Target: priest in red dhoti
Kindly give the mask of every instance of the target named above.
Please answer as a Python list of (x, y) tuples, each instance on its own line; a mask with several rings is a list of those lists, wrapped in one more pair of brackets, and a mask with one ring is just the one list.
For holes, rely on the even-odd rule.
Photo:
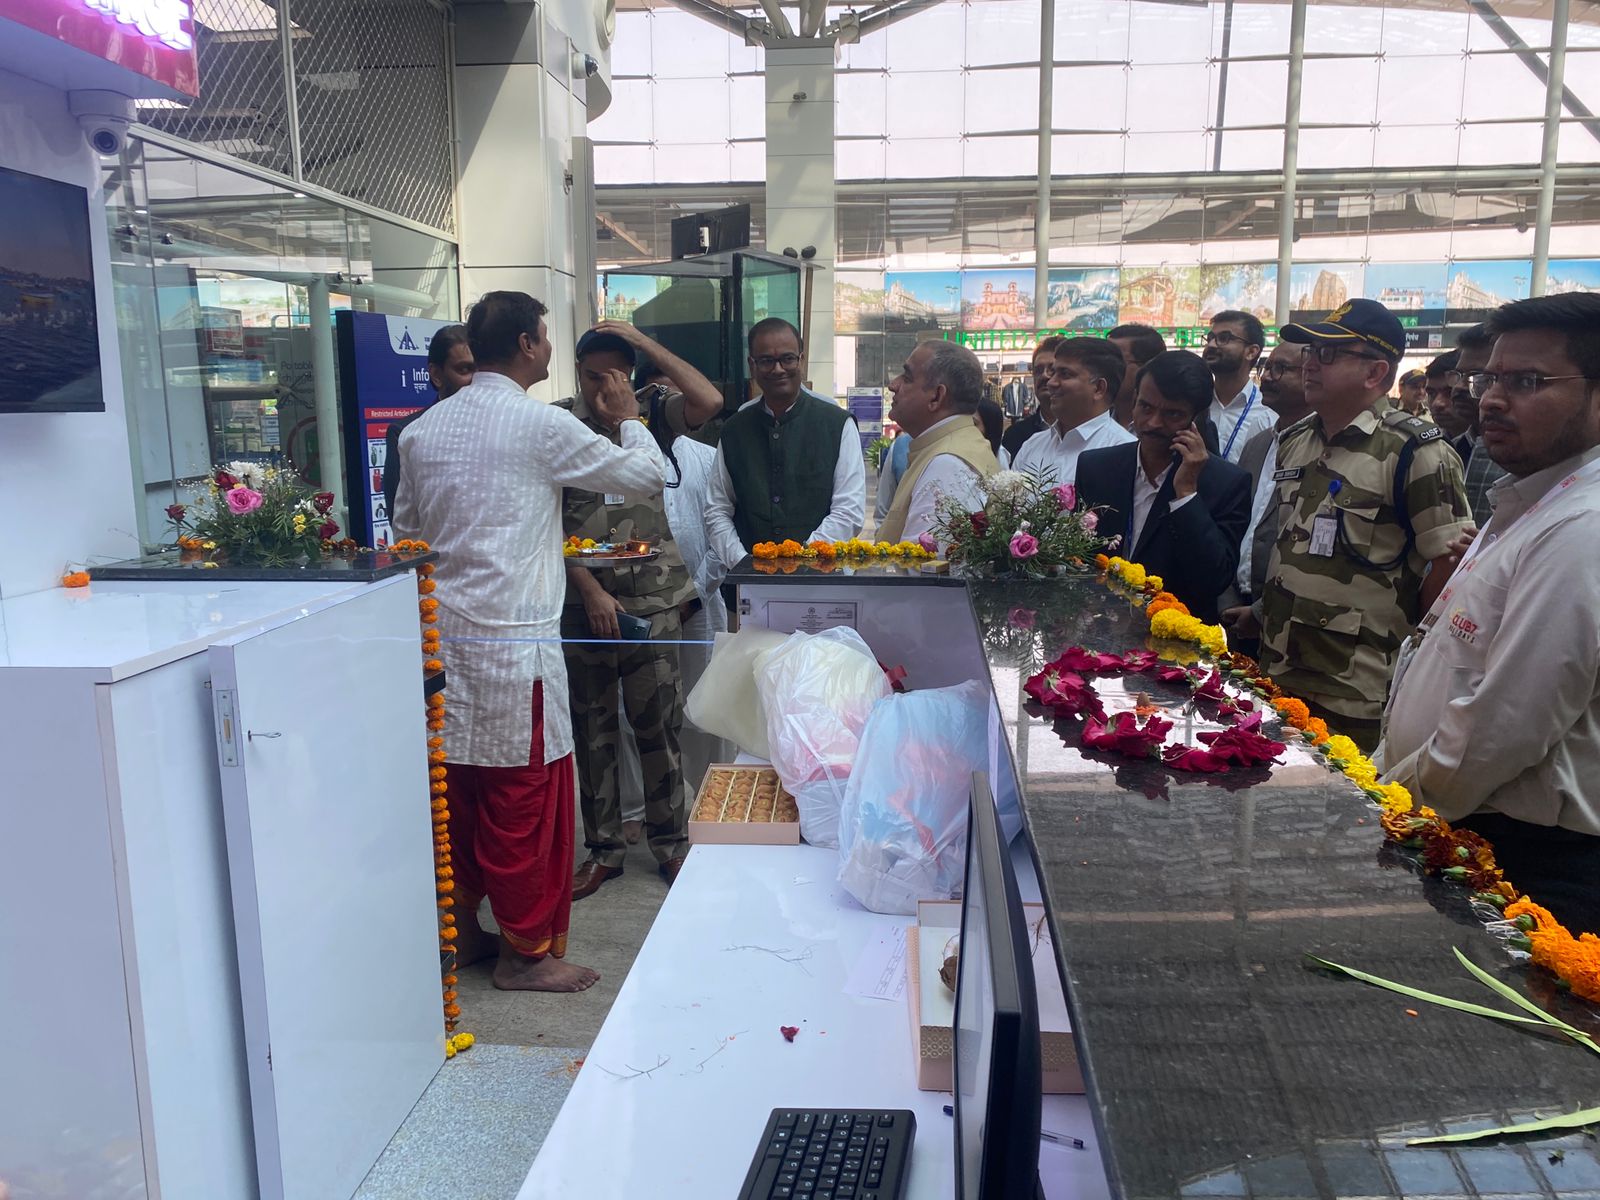
[(665, 480), (660, 453), (638, 416), (638, 405), (626, 376), (615, 371), (593, 408), (604, 423), (620, 428), (618, 444), (589, 430), (568, 412), (529, 398), (527, 388), (547, 378), (551, 349), (542, 303), (521, 292), (490, 292), (470, 312), (466, 328), (478, 370), (472, 383), (418, 417), (403, 433), (398, 448), (406, 482), (392, 517), (397, 536), (425, 539), (440, 555), (435, 574), (449, 698), (445, 729), (446, 776), (457, 900), (458, 962), (484, 957), (495, 947), (476, 921), (477, 904), (487, 894), (501, 934), (493, 983), (504, 989), (578, 991), (593, 985), (598, 973), (563, 961), (567, 946), (574, 847), (574, 772), (565, 662), (559, 640), (565, 585), (561, 528), (561, 490), (568, 486), (640, 500), (660, 494)]

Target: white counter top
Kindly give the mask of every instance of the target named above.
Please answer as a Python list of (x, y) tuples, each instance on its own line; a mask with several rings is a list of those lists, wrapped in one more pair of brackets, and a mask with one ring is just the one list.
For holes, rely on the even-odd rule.
[(146, 671), (196, 652), (226, 636), (367, 585), (320, 582), (220, 582), (208, 585), (196, 582), (96, 582), (83, 589), (55, 588), (0, 601), (0, 668), (76, 669), (90, 671), (100, 682), (111, 682)]

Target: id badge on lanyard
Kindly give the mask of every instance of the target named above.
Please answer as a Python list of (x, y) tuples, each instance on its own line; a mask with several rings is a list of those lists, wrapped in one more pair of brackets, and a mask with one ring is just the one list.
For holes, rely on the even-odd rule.
[(1339, 520), (1337, 513), (1331, 510), (1334, 499), (1342, 488), (1342, 481), (1335, 479), (1329, 484), (1328, 497), (1329, 511), (1320, 511), (1313, 517), (1309, 549), (1309, 554), (1319, 557), (1330, 558), (1334, 555), (1337, 543)]

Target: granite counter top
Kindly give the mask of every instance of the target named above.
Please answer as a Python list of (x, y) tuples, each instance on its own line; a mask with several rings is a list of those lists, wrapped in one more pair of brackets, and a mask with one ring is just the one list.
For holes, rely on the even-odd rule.
[(208, 568), (198, 561), (183, 561), (177, 549), (90, 568), (90, 580), (113, 581), (194, 581), (208, 583), (227, 581), (260, 582), (373, 582), (414, 568), (417, 564), (437, 560), (436, 552), (401, 556), (382, 550), (345, 557), (335, 556), (301, 566), (280, 566), (276, 567), (222, 564)]
[[(1509, 1145), (1405, 1149), (1403, 1138), (1544, 1117), (1600, 1103), (1600, 1061), (1585, 1050), (1329, 975), (1307, 964), (1306, 952), (1430, 991), (1505, 1007), (1455, 962), (1452, 947), (1575, 1025), (1600, 1034), (1597, 1010), (1557, 990), (1550, 976), (1518, 966), (1468, 909), (1461, 888), (1421, 877), (1404, 853), (1384, 842), (1375, 807), (1348, 781), (1325, 770), (1305, 748), (1292, 747), (1279, 766), (1220, 776), (1195, 776), (1079, 750), (1045, 718), (1027, 713), (1021, 682), (1070, 644), (1117, 653), (1146, 644), (1144, 614), (1089, 577), (1042, 583), (971, 583), (970, 593), (1022, 788), (1023, 813), (1050, 914), (1113, 1193), (1121, 1197), (1600, 1196), (1599, 1144), (1579, 1134)], [(1128, 689), (1116, 678), (1101, 681), (1108, 708), (1127, 707), (1137, 687), (1182, 716), (1182, 693), (1142, 675)]]

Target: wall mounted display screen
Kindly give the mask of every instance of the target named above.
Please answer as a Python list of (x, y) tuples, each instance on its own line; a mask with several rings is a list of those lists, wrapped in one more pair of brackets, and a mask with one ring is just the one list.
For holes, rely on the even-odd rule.
[(104, 411), (102, 384), (87, 191), (83, 188), (0, 167), (0, 319), (0, 413)]

